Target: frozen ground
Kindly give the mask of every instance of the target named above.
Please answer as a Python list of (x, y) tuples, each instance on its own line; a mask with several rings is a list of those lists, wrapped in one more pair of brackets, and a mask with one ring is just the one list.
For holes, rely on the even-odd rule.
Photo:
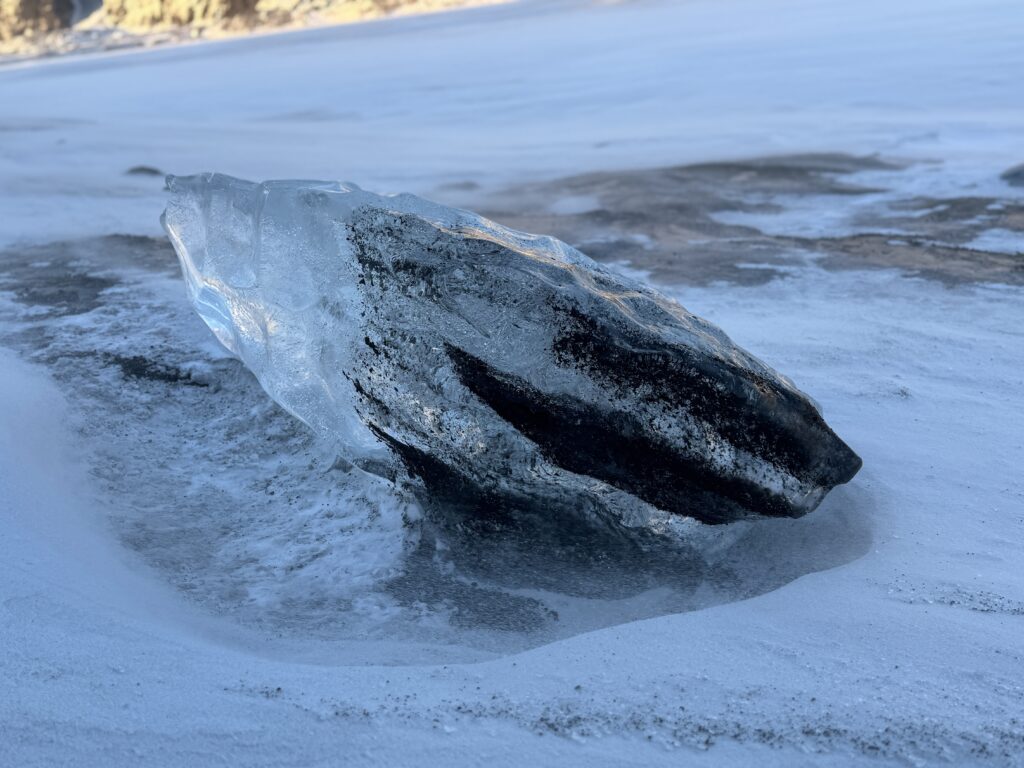
[[(1024, 158), (1022, 14), (1013, 3), (694, 2), (529, 2), (443, 16), (0, 68), (0, 641), (0, 764), (264, 765), (777, 764), (1024, 764), (1024, 360), (1023, 193), (998, 177)], [(188, 308), (169, 246), (157, 236), (162, 182), (136, 165), (177, 173), (212, 168), (245, 176), (346, 177), (380, 190), (408, 189), (481, 209), (510, 224), (557, 233), (600, 259), (645, 273), (811, 393), (866, 467), (809, 518), (691, 531), (691, 545), (647, 557), (599, 541), (603, 559), (579, 557), (556, 542), (450, 539), (421, 525), (414, 509), (381, 488), (349, 492), (340, 468), (216, 344)]]

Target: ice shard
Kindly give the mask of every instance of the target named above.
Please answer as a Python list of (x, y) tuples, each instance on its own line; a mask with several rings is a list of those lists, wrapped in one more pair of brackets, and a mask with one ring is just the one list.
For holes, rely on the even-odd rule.
[(520, 514), (576, 514), (614, 522), (647, 507), (715, 524), (752, 516), (797, 517), (813, 510), (833, 486), (849, 481), (862, 465), (855, 453), (832, 432), (813, 403), (785, 378), (730, 341), (724, 332), (647, 286), (615, 274), (559, 240), (512, 231), (478, 216), (407, 195), (379, 196), (349, 184), (308, 181), (250, 182), (216, 174), (168, 178), (170, 197), (163, 221), (181, 261), (191, 301), (218, 339), (250, 368), (272, 398), (331, 441), (351, 464), (374, 471), (391, 465), (431, 504), (477, 520), (506, 520)]

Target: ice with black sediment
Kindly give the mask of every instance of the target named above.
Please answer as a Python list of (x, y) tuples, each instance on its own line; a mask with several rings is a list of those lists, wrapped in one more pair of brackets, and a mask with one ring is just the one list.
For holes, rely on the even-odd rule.
[(610, 272), (563, 242), (509, 230), (478, 216), (407, 195), (377, 196), (350, 184), (307, 181), (249, 182), (217, 174), (168, 178), (170, 198), (163, 221), (178, 254), (194, 307), (224, 346), (244, 362), (275, 401), (335, 444), (343, 459), (361, 470), (411, 484), (426, 508), (463, 526), (516, 526), (538, 516), (613, 528), (651, 527), (677, 515), (715, 524), (751, 517), (798, 517), (814, 509), (831, 488), (852, 478), (861, 461), (827, 426), (816, 407), (791, 382), (737, 346), (720, 330), (647, 286)]

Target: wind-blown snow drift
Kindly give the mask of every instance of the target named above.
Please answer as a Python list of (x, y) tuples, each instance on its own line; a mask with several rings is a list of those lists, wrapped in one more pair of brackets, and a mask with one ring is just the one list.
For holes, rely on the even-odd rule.
[(337, 441), (342, 455), (360, 469), (392, 476), (396, 455), (422, 492), (423, 502), (466, 521), (502, 524), (536, 511), (637, 525), (661, 510), (716, 524), (750, 516), (797, 517), (814, 509), (831, 488), (852, 478), (861, 461), (826, 425), (816, 408), (792, 383), (731, 342), (723, 332), (646, 286), (613, 274), (558, 240), (514, 232), (467, 212), (443, 207), (409, 195), (382, 197), (347, 184), (295, 181), (253, 183), (215, 174), (168, 179), (171, 196), (163, 221), (179, 255), (194, 306), (220, 341), (250, 367), (270, 396), (316, 431)]

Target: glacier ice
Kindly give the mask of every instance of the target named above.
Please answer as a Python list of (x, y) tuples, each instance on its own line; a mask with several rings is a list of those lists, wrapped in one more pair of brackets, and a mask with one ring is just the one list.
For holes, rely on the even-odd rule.
[(559, 240), (512, 231), (478, 216), (408, 195), (379, 196), (351, 184), (313, 181), (250, 182), (218, 174), (168, 178), (170, 198), (162, 220), (180, 259), (193, 306), (223, 345), (249, 367), (272, 398), (335, 445), (352, 466), (410, 484), (426, 507), (472, 524), (511, 523), (523, 515), (565, 515), (615, 525), (670, 512), (713, 524), (754, 516), (797, 517), (814, 509), (832, 487), (852, 479), (861, 460), (831, 431), (812, 402), (785, 378), (731, 342), (723, 332), (650, 288), (609, 271)]

